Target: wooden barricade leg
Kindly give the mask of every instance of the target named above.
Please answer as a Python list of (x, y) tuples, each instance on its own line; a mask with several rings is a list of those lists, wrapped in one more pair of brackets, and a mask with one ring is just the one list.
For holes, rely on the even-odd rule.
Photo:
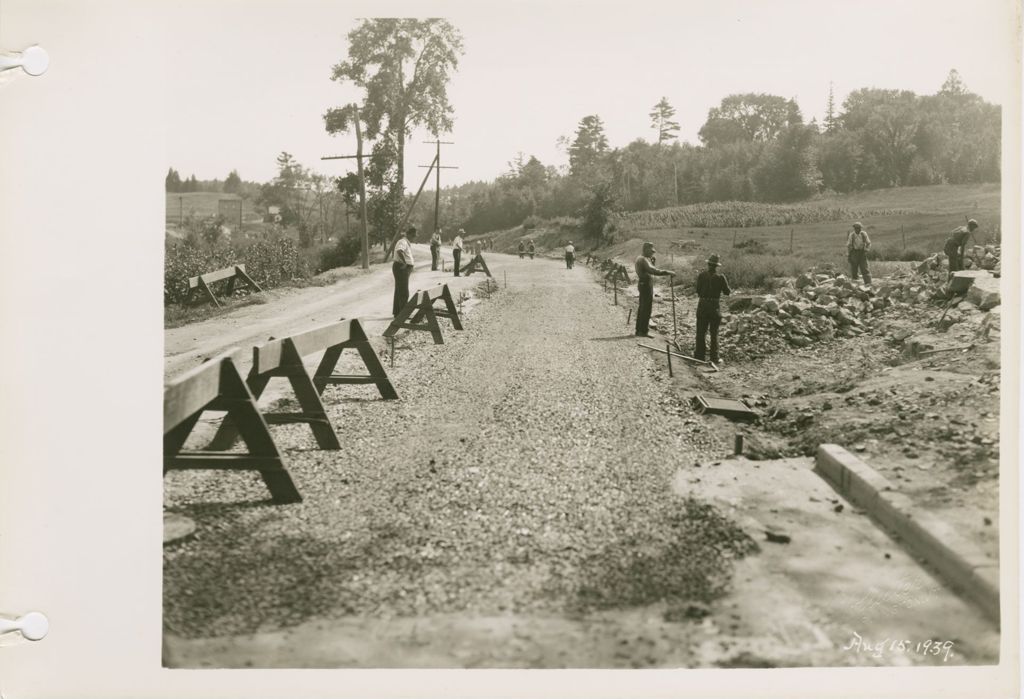
[[(257, 470), (275, 501), (280, 504), (299, 502), (301, 498), (285, 467), (280, 453), (274, 443), (268, 427), (257, 407), (255, 399), (232, 362), (226, 359), (220, 363), (218, 396), (167, 432), (164, 441), (164, 471), (182, 469)], [(226, 411), (248, 449), (248, 453), (232, 453), (201, 451), (182, 451), (182, 447), (202, 413), (207, 410)]]
[(455, 330), (463, 330), (456, 304), (449, 288), (446, 283), (442, 291), (442, 299), (444, 300), (446, 307), (446, 316), (451, 319), (453, 326)]
[[(417, 293), (395, 318), (383, 334), (386, 337), (392, 337), (399, 329), (422, 330), (428, 330), (432, 334), (435, 344), (444, 344), (443, 336), (428, 293), (422, 291)], [(413, 314), (409, 318), (409, 313)], [(408, 321), (403, 320), (408, 317)]]
[(336, 450), (342, 447), (327, 415), (323, 404), (320, 399), (320, 394), (307, 372), (301, 358), (292, 340), (284, 340), (282, 366), (272, 374), (288, 379), (299, 403), (301, 411), (297, 413), (268, 413), (264, 415), (269, 424), (286, 424), (301, 422), (309, 425), (320, 448), (324, 450)]
[(431, 332), (435, 344), (444, 344), (443, 336), (431, 301), (428, 298), (416, 314), (425, 318), (425, 328)]
[[(204, 450), (209, 451), (225, 451), (231, 448), (239, 437), (239, 433), (232, 420), (230, 414), (224, 417), (213, 438)], [(246, 383), (254, 399), (257, 403), (270, 380), (271, 375), (258, 375), (253, 368), (246, 377)]]
[(209, 299), (218, 309), (221, 305), (216, 298), (212, 290), (202, 277), (200, 275), (198, 282), (198, 287), (207, 295)]
[(409, 318), (418, 308), (421, 302), (422, 292), (417, 291), (406, 303), (384, 332), (382, 336), (390, 337), (396, 334), (398, 330), (405, 326)]
[[(394, 400), (400, 398), (359, 321), (354, 319), (350, 326), (350, 338), (347, 342), (328, 348), (314, 374), (312, 381), (318, 393), (322, 394), (328, 385), (347, 384), (361, 384), (374, 383), (384, 400)], [(364, 375), (342, 375), (333, 373), (343, 352), (346, 348), (353, 348), (358, 352), (369, 374)]]
[(355, 347), (358, 352), (371, 376), (375, 378), (375, 384), (383, 399), (388, 400), (397, 400), (399, 397), (395, 388), (389, 378), (384, 367), (369, 341), (355, 343)]
[[(201, 412), (197, 412), (185, 420), (176, 427), (164, 435), (163, 445), (164, 455), (176, 455), (181, 451), (188, 438), (201, 416)], [(168, 465), (165, 460), (163, 472), (165, 476), (168, 470)]]
[[(281, 364), (277, 369), (261, 374), (256, 373), (255, 367), (249, 373), (246, 382), (255, 400), (259, 400), (271, 379), (276, 377), (288, 379), (300, 406), (300, 411), (295, 413), (262, 413), (267, 425), (305, 423), (309, 425), (320, 450), (340, 450), (340, 443), (320, 399), (320, 394), (309, 375), (293, 343), (286, 340), (282, 350), (283, 354)], [(220, 451), (230, 449), (239, 435), (238, 430), (229, 416), (225, 416), (216, 434), (205, 450)]]
[(280, 503), (298, 502), (302, 499), (284, 466), (280, 454), (273, 440), (268, 427), (257, 407), (255, 401), (247, 386), (232, 364), (232, 371), (221, 371), (221, 397), (218, 403), (226, 407), (234, 422), (242, 439), (249, 448), (249, 455), (258, 459), (261, 465), (258, 470), (274, 501)]
[(242, 279), (257, 292), (263, 292), (262, 288), (247, 274), (243, 265), (237, 265), (235, 268), (236, 276)]

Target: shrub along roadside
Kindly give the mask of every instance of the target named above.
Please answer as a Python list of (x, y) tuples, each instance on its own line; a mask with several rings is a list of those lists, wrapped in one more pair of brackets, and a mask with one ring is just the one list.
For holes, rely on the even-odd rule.
[[(357, 259), (359, 250), (358, 239), (343, 239), (337, 244), (300, 250), (294, 240), (280, 236), (238, 245), (209, 245), (193, 242), (169, 241), (165, 246), (164, 304), (184, 303), (188, 293), (188, 278), (241, 264), (245, 265), (247, 272), (264, 290), (307, 279), (326, 270), (350, 264)], [(242, 286), (234, 293), (241, 295), (247, 294), (248, 290)]]

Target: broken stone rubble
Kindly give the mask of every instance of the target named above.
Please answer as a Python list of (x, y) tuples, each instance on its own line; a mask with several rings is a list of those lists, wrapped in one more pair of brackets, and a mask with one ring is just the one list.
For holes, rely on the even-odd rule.
[[(725, 320), (722, 345), (729, 345), (730, 353), (753, 356), (767, 354), (786, 346), (802, 347), (839, 337), (854, 337), (876, 329), (888, 333), (896, 342), (905, 342), (921, 329), (920, 322), (887, 326), (882, 317), (891, 309), (928, 305), (941, 315), (939, 310), (949, 297), (948, 275), (941, 267), (923, 263), (924, 269), (914, 274), (903, 273), (884, 279), (875, 288), (853, 281), (845, 276), (806, 272), (772, 295), (738, 297), (727, 304), (730, 315)], [(942, 331), (966, 321), (981, 322), (981, 314), (1000, 305), (999, 280), (987, 271), (975, 270), (956, 274), (971, 278), (967, 295), (951, 301), (949, 310), (938, 325)], [(945, 257), (935, 254), (930, 260)]]

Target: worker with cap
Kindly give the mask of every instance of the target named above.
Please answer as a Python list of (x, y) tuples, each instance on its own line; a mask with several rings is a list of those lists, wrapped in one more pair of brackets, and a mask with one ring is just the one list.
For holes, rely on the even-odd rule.
[(528, 239), (527, 244), (527, 252), (531, 260), (534, 259), (535, 251), (535, 245), (532, 239)]
[(431, 256), (431, 270), (436, 271), (438, 267), (440, 257), (441, 237), (441, 228), (436, 228), (431, 236), (429, 245)]
[(414, 266), (411, 247), (411, 241), (415, 240), (417, 229), (411, 226), (396, 243), (394, 250), (393, 274), (395, 281), (393, 301), (393, 316), (397, 316), (409, 299), (409, 278)]
[(653, 242), (644, 242), (642, 248), (642, 254), (636, 258), (635, 263), (639, 296), (639, 305), (636, 316), (635, 335), (642, 337), (650, 337), (649, 326), (653, 303), (653, 283), (652, 276), (673, 276), (673, 271), (660, 269), (654, 266), (655, 258), (655, 248)]
[(961, 226), (951, 232), (944, 245), (944, 252), (947, 256), (949, 261), (949, 271), (951, 277), (954, 272), (964, 270), (964, 265), (963, 260), (968, 240), (979, 225), (976, 220), (970, 219), (965, 226)]
[[(711, 254), (707, 260), (708, 269), (698, 275), (695, 286), (698, 297), (698, 303), (696, 315), (696, 337), (695, 358), (703, 361), (707, 359), (713, 364), (720, 363), (718, 333), (722, 318), (720, 308), (720, 298), (722, 294), (729, 295), (731, 291), (726, 277), (718, 272), (720, 262), (718, 254)], [(710, 331), (710, 357), (708, 357), (707, 338), (708, 331)]]
[(464, 243), (462, 237), (465, 233), (464, 229), (460, 228), (457, 235), (453, 240), (452, 245), (454, 276), (456, 277), (460, 276), (460, 261)]
[(851, 271), (851, 279), (856, 281), (861, 274), (865, 284), (871, 285), (870, 271), (868, 266), (867, 253), (872, 243), (861, 223), (853, 223), (853, 230), (848, 234), (847, 245), (848, 259)]
[(575, 248), (572, 241), (570, 240), (564, 250), (565, 258), (567, 269), (572, 269), (575, 257)]
[(520, 240), (518, 243), (518, 254), (520, 259), (524, 259), (525, 252), (526, 246), (524, 241)]

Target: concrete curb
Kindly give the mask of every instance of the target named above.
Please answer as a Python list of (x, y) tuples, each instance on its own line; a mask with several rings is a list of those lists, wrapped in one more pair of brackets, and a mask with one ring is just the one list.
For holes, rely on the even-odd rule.
[(865, 463), (837, 444), (821, 444), (817, 450), (815, 470), (829, 482), (838, 492), (863, 509), (892, 534), (896, 535), (912, 552), (932, 566), (947, 583), (977, 604), (988, 617), (998, 625), (1000, 621), (999, 578), (998, 566), (941, 519), (923, 511), (916, 510), (908, 497), (896, 491), (892, 484)]

